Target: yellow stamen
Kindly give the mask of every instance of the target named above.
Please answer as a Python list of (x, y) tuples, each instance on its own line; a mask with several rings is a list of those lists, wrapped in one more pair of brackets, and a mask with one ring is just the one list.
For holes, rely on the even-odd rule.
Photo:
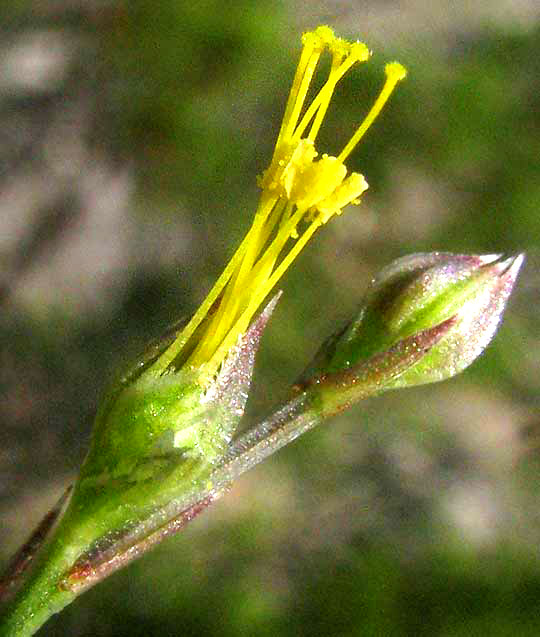
[(345, 147), (337, 157), (342, 161), (346, 159), (370, 127), (390, 96), (398, 82), (406, 77), (406, 70), (400, 63), (394, 62), (386, 65), (385, 70), (387, 76), (384, 86), (375, 103), (362, 123)]
[[(386, 65), (386, 83), (367, 116), (338, 157), (323, 154), (320, 158), (314, 144), (338, 82), (356, 63), (366, 61), (371, 53), (361, 42), (350, 43), (336, 37), (329, 27), (319, 27), (314, 31), (303, 35), (304, 46), (293, 82), (270, 166), (258, 180), (262, 191), (259, 205), (249, 232), (206, 299), (177, 339), (155, 362), (153, 368), (157, 375), (186, 366), (193, 370), (201, 387), (207, 387), (241, 334), (247, 330), (250, 322), (264, 300), (319, 227), (351, 203), (357, 203), (368, 185), (364, 177), (357, 173), (348, 173), (344, 161), (380, 112), (398, 81), (407, 75), (405, 69), (397, 62)], [(333, 58), (326, 80), (315, 97), (305, 106), (307, 96), (320, 59), (326, 50)]]
[(319, 27), (313, 32), (309, 32), (304, 34), (302, 39), (304, 47), (291, 89), (282, 122), (281, 128), (276, 145), (276, 151), (282, 140), (287, 137), (291, 136), (297, 121), (304, 102), (319, 59), (324, 49), (334, 38), (333, 31), (327, 27)]
[(312, 103), (295, 131), (294, 137), (299, 139), (312, 118), (316, 110), (316, 116), (308, 135), (308, 139), (315, 141), (317, 135), (324, 118), (337, 84), (342, 77), (350, 70), (355, 63), (369, 60), (370, 54), (368, 48), (362, 43), (358, 42), (349, 47), (351, 52), (342, 63), (343, 57), (346, 54), (342, 47), (333, 50), (332, 70), (326, 83)]

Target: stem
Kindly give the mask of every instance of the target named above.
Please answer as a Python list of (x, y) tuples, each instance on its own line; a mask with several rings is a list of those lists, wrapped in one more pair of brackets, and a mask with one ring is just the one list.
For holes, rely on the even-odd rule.
[[(44, 543), (14, 597), (6, 606), (0, 624), (0, 637), (26, 637), (35, 633), (50, 616), (60, 611), (82, 592), (153, 547), (158, 542), (181, 529), (225, 491), (233, 480), (280, 448), (320, 422), (315, 410), (312, 398), (304, 393), (295, 398), (269, 418), (233, 443), (217, 469), (198, 480), (194, 488), (190, 479), (188, 490), (177, 484), (176, 491), (184, 494), (176, 499), (170, 499), (171, 479), (164, 490), (169, 494), (169, 503), (160, 506), (129, 533), (122, 535), (103, 550), (99, 549), (100, 542), (107, 538), (111, 530), (122, 528), (122, 518), (110, 513), (118, 511), (117, 503), (107, 494), (108, 502), (94, 502), (94, 506), (85, 509), (85, 517), (81, 520), (81, 504), (88, 506), (88, 494), (76, 491), (63, 517), (49, 539)], [(129, 511), (124, 517), (129, 518)]]
[(72, 490), (72, 486), (69, 486), (52, 509), (43, 518), (26, 542), (15, 555), (9, 564), (6, 570), (5, 576), (0, 579), (0, 603), (5, 602), (12, 597), (17, 587), (22, 580), (24, 575), (32, 564), (39, 550), (49, 535), (63, 508)]
[(63, 573), (75, 556), (86, 543), (76, 542), (74, 537), (69, 538), (70, 519), (69, 508), (60, 524), (53, 533), (51, 538), (45, 541), (36, 557), (35, 561), (12, 600), (8, 601), (0, 627), (0, 636), (24, 637), (34, 634), (49, 617), (63, 608), (76, 597), (72, 592), (60, 589), (59, 584)]
[[(117, 536), (120, 542), (125, 531), (133, 525), (133, 520), (140, 520), (139, 527), (147, 535), (154, 529), (149, 529), (146, 520), (150, 519), (155, 526), (159, 526), (159, 516), (151, 516), (152, 510), (165, 508), (173, 493), (186, 495), (192, 491), (192, 479), (203, 485), (209, 472), (205, 463), (199, 464), (179, 461), (178, 466), (165, 480), (134, 484), (130, 487), (122, 483), (116, 490), (85, 489), (80, 482), (76, 485), (73, 495), (63, 516), (39, 549), (25, 575), (19, 578), (20, 586), (3, 610), (0, 626), (0, 637), (22, 637), (33, 634), (52, 615), (58, 612), (76, 598), (79, 591), (66, 585), (66, 577), (83, 556), (91, 555), (93, 560), (99, 560), (101, 556), (101, 543), (114, 546)], [(7, 574), (5, 581), (13, 581), (18, 562), (14, 564), (15, 571)]]

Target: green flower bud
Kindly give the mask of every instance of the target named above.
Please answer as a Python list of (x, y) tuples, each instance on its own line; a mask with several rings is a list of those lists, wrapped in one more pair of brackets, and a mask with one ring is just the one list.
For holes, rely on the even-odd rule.
[(445, 253), (414, 254), (397, 260), (374, 279), (357, 318), (324, 345), (301, 384), (317, 382), (334, 383), (333, 377), (340, 378), (342, 386), (349, 380), (360, 387), (367, 377), (375, 382), (379, 390), (423, 384), (442, 380), (459, 373), (478, 357), (493, 337), (524, 259), (523, 255), (506, 258), (500, 255), (467, 256)]

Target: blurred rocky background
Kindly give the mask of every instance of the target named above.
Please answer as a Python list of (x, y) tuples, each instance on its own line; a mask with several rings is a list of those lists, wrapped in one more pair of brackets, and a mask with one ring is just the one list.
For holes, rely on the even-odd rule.
[(401, 635), (538, 635), (540, 631), (540, 499), (537, 488), (540, 472), (540, 5), (533, 0), (494, 0), (490, 3), (406, 1), (217, 1), (12, 0), (0, 4), (0, 523), (0, 566), (73, 479), (87, 449), (95, 405), (111, 371), (176, 319), (195, 310), (249, 224), (258, 196), (255, 178), (269, 160), (297, 58), (300, 34), (323, 21), (347, 37), (365, 39), (375, 56), (342, 84), (318, 146), (336, 152), (364, 115), (382, 83), (384, 62), (397, 58), (409, 68), (409, 76), (350, 161), (350, 167), (365, 174), (371, 186), (362, 204), (326, 226), (283, 282), (284, 295), (264, 339), (248, 421), (260, 418), (280, 399), (324, 338), (354, 312), (372, 275), (392, 259), (415, 251), (527, 252), (529, 258), (495, 343), (465, 374), (443, 384), (401, 391), (369, 401), (305, 436), (239, 481), (228, 495), (178, 536), (88, 593), (42, 629), (41, 635)]

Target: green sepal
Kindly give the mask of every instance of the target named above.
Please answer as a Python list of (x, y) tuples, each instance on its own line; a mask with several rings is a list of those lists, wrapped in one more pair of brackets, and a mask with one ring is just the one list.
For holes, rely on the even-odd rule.
[(263, 329), (277, 301), (277, 296), (267, 307), (230, 352), (215, 380), (204, 389), (198, 383), (198, 370), (185, 366), (179, 370), (172, 369), (163, 374), (156, 373), (151, 364), (167, 347), (170, 337), (156, 344), (142, 356), (141, 362), (131, 366), (129, 372), (120, 376), (120, 381), (114, 385), (97, 414), (90, 451), (81, 470), (80, 481), (84, 488), (105, 488), (107, 484), (128, 484), (156, 478), (160, 475), (167, 474), (180, 462), (189, 459), (206, 463), (213, 462), (224, 452), (243, 414), (252, 374), (255, 355)]

